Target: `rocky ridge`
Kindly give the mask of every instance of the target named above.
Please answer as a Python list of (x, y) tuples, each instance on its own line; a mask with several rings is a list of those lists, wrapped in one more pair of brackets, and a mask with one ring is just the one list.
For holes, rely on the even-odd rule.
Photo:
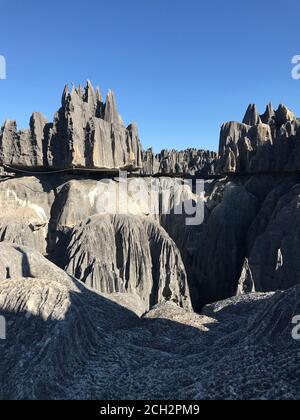
[[(0, 313), (7, 321), (8, 339), (0, 342), (3, 357), (0, 361), (1, 385), (0, 398), (19, 399), (64, 398), (79, 399), (153, 398), (188, 399), (297, 398), (300, 376), (294, 373), (298, 363), (298, 342), (291, 338), (292, 318), (298, 314), (300, 271), (298, 220), (299, 216), (300, 178), (297, 161), (300, 120), (282, 104), (276, 112), (270, 104), (261, 116), (254, 105), (249, 106), (242, 123), (228, 122), (221, 129), (219, 154), (191, 149), (182, 152), (164, 151), (156, 155), (151, 151), (143, 151), (135, 124), (126, 128), (117, 111), (114, 96), (110, 91), (104, 104), (99, 93), (88, 82), (86, 88), (65, 88), (60, 109), (50, 125), (40, 114), (33, 114), (29, 130), (17, 131), (16, 122), (5, 122), (0, 135), (0, 164), (14, 175), (1, 174), (0, 190)], [(179, 212), (181, 206), (201, 210), (201, 222), (194, 225), (186, 222), (192, 215)], [(204, 178), (201, 191), (184, 179)], [(129, 169), (134, 175), (127, 179), (112, 173), (121, 169)]]
[(0, 166), (16, 169), (30, 169), (34, 170), (45, 169), (63, 170), (68, 169), (96, 169), (101, 170), (138, 169), (142, 167), (141, 154), (141, 146), (136, 125), (132, 124), (126, 128), (118, 112), (114, 93), (109, 91), (104, 104), (99, 88), (95, 91), (89, 80), (85, 88), (72, 86), (71, 92), (66, 85), (62, 96), (61, 107), (55, 115), (53, 122), (49, 123), (41, 113), (34, 113), (30, 120), (30, 129), (18, 131), (16, 122), (8, 120), (3, 124), (0, 135)]
[(219, 173), (253, 174), (260, 173), (289, 173), (299, 171), (300, 131), (300, 120), (285, 105), (280, 105), (276, 111), (271, 104), (269, 104), (264, 114), (260, 116), (255, 105), (249, 105), (242, 123), (236, 122), (228, 122), (223, 125), (221, 129), (219, 152), (219, 159), (216, 172)]

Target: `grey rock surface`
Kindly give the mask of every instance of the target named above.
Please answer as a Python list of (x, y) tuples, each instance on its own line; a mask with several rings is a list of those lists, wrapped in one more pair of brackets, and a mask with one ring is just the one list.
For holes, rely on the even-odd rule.
[(195, 280), (194, 293), (197, 308), (201, 308), (202, 305), (234, 296), (237, 290), (239, 280), (246, 251), (246, 244), (245, 240), (248, 230), (258, 211), (258, 205), (256, 197), (251, 194), (242, 186), (232, 183), (227, 183), (223, 192), (223, 197), (221, 203), (216, 205), (208, 215), (199, 234), (198, 244), (198, 248), (194, 255), (193, 267)]
[(298, 157), (299, 157), (300, 127), (300, 120), (285, 106), (281, 104), (275, 112), (271, 104), (269, 104), (264, 114), (259, 116), (255, 105), (250, 105), (243, 120), (242, 124), (235, 122), (229, 122), (223, 125), (221, 129), (218, 163), (216, 165), (216, 173), (234, 173), (241, 174), (297, 172), (299, 170)]
[(144, 175), (175, 175), (196, 176), (204, 178), (207, 178), (215, 175), (215, 168), (217, 161), (217, 155), (215, 152), (193, 149), (188, 149), (183, 151), (169, 150), (162, 150), (160, 153), (156, 154), (149, 148), (148, 150), (143, 152), (142, 156), (143, 164), (143, 168), (141, 172)]
[(255, 290), (260, 291), (285, 290), (299, 283), (299, 274), (300, 270), (299, 259), (299, 231), (298, 227), (300, 205), (299, 200), (300, 189), (299, 184), (292, 185), (290, 181), (286, 181), (281, 183), (269, 193), (257, 217), (253, 222), (248, 234), (248, 249), (249, 271), (246, 277), (247, 281), (251, 276), (255, 285)]
[(0, 278), (3, 280), (12, 280), (22, 278), (44, 278), (55, 279), (61, 283), (65, 283), (65, 281), (70, 279), (70, 276), (48, 260), (36, 251), (28, 247), (21, 246), (7, 242), (0, 242)]
[[(7, 340), (0, 340), (0, 399), (92, 399), (96, 400), (135, 399), (201, 400), (206, 399), (298, 399), (299, 379), (297, 368), (299, 361), (299, 343), (291, 338), (291, 319), (299, 310), (299, 287), (274, 294), (254, 294), (231, 299), (206, 308), (201, 315), (187, 312), (173, 304), (169, 303), (155, 307), (146, 317), (140, 318), (129, 310), (113, 302), (57, 269), (51, 272), (50, 263), (46, 263), (49, 273), (35, 272), (36, 278), (3, 278), (0, 282), (0, 315), (6, 318)], [(2, 256), (8, 251), (1, 248)]]
[[(226, 122), (221, 129), (219, 153), (190, 149), (181, 152), (164, 150), (156, 156), (151, 149), (143, 152), (135, 123), (126, 128), (118, 112), (114, 95), (110, 90), (104, 104), (100, 91), (89, 83), (84, 87), (64, 88), (61, 107), (50, 124), (40, 113), (33, 113), (28, 130), (18, 130), (15, 121), (5, 121), (0, 133), (0, 314), (6, 322), (7, 340), (0, 340), (0, 399), (299, 399), (299, 342), (291, 338), (293, 316), (299, 315), (300, 253), (300, 174), (300, 120), (283, 104), (275, 111), (270, 103), (260, 116), (255, 105), (249, 105), (242, 123)], [(178, 212), (181, 206), (200, 205), (203, 212), (201, 222), (195, 225), (187, 223), (187, 214)], [(137, 172), (125, 187), (124, 178), (111, 173), (121, 169)], [(181, 178), (206, 178), (201, 191)], [(27, 176), (33, 171), (66, 170), (65, 174)]]
[(7, 120), (2, 127), (0, 133), (0, 161), (1, 165), (7, 165), (15, 167), (21, 167), (40, 168), (44, 166), (44, 156), (45, 134), (44, 130), (47, 125), (47, 120), (41, 113), (35, 113), (31, 116), (30, 123), (30, 129), (22, 130), (18, 130), (16, 122), (14, 121)]
[(104, 293), (128, 293), (138, 295), (144, 304), (145, 312), (155, 305), (167, 301), (172, 301), (187, 309), (191, 309), (187, 277), (180, 253), (175, 244), (163, 229), (158, 224), (136, 216), (100, 216), (90, 218), (74, 229), (67, 249), (60, 248), (60, 252), (66, 255), (67, 262), (64, 270), (94, 289)]
[(12, 179), (0, 182), (0, 237), (1, 241), (7, 241), (21, 245), (25, 245), (37, 250), (43, 254), (47, 254), (48, 250), (48, 243), (47, 239), (49, 227), (51, 209), (54, 201), (54, 192), (50, 182), (32, 177), (20, 178)]
[(132, 124), (126, 128), (118, 112), (115, 97), (112, 91), (109, 91), (105, 103), (103, 103), (99, 89), (95, 91), (89, 80), (84, 90), (80, 85), (77, 89), (73, 86), (71, 90), (66, 86), (63, 93), (61, 107), (55, 115), (53, 123), (48, 123), (45, 117), (38, 113), (34, 113), (30, 120), (30, 129), (18, 131), (16, 122), (8, 120), (4, 124), (0, 133), (0, 165), (17, 170), (23, 169), (42, 170), (52, 169), (59, 170), (76, 168), (105, 170), (134, 169), (142, 168), (141, 154), (142, 150), (136, 125)]

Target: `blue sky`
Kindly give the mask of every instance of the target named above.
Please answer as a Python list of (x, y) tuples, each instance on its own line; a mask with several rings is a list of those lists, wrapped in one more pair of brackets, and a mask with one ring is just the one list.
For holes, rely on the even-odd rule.
[(256, 102), (262, 113), (267, 102), (271, 100), (276, 105), (281, 102), (285, 103), (300, 115), (300, 82), (291, 78), (291, 58), (300, 53), (300, 2), (295, 0), (284, 3), (278, 0), (250, 0), (246, 1), (218, 0), (208, 2), (200, 0), (90, 0), (79, 1), (1, 0), (0, 54), (5, 56), (7, 63), (7, 80), (0, 80), (0, 117), (1, 125), (5, 118), (16, 119), (20, 128), (27, 127), (30, 114), (34, 111), (42, 111), (51, 121), (55, 111), (59, 108), (61, 95), (65, 82), (83, 83), (87, 79), (100, 86), (103, 92), (110, 88), (115, 91), (120, 112), (127, 124), (133, 121), (138, 123), (141, 138), (145, 148), (153, 145), (154, 149), (197, 147), (217, 150), (220, 125), (226, 120), (241, 120), (249, 102)]

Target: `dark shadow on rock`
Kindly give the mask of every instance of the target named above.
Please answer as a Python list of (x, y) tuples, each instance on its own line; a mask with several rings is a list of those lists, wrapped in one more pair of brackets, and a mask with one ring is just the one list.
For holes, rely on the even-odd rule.
[[(129, 310), (88, 289), (74, 279), (74, 287), (57, 289), (59, 283), (25, 278), (19, 287), (26, 287), (26, 293), (20, 296), (10, 297), (9, 310), (1, 310), (0, 315), (5, 317), (7, 322), (7, 340), (0, 341), (0, 399), (84, 399), (107, 400), (130, 399), (214, 399), (281, 398), (296, 397), (299, 381), (292, 381), (286, 373), (289, 366), (296, 366), (299, 345), (291, 340), (268, 342), (261, 340), (251, 341), (247, 335), (249, 331), (243, 324), (245, 317), (232, 317), (222, 324), (208, 319), (203, 323), (207, 330), (168, 319), (156, 318), (139, 318)], [(253, 322), (269, 305), (263, 301), (249, 318)], [(284, 391), (282, 385), (291, 380), (288, 391)], [(295, 299), (297, 292), (290, 296), (292, 303)]]
[[(43, 285), (39, 279), (24, 279), (24, 283), (32, 281), (37, 285), (37, 290), (30, 282), (26, 295), (18, 297), (10, 306), (16, 306), (15, 310), (0, 310), (0, 315), (5, 317), (7, 324), (7, 339), (0, 342), (0, 399), (123, 399), (121, 387), (115, 387), (115, 381), (131, 370), (134, 374), (138, 374), (139, 369), (156, 362), (160, 364), (184, 354), (190, 354), (197, 351), (196, 346), (187, 353), (185, 341), (197, 339), (203, 334), (199, 329), (165, 319), (142, 319), (126, 308), (103, 297), (89, 289), (75, 279), (73, 281), (78, 291), (69, 290), (67, 294), (59, 294), (54, 305), (51, 299), (52, 289), (57, 287), (56, 283), (48, 282), (40, 296), (40, 301), (36, 306), (42, 312), (37, 314), (30, 300), (38, 299), (37, 295)], [(167, 331), (177, 342), (177, 348), (163, 336)], [(28, 276), (30, 269), (28, 262), (24, 261), (23, 272)], [(129, 398), (129, 390), (123, 389), (124, 396)], [(64, 314), (63, 310), (68, 299), (68, 308)], [(155, 369), (150, 375), (155, 381)], [(155, 395), (155, 391), (145, 390), (147, 393)], [(138, 397), (137, 393), (132, 389), (133, 396)], [(93, 376), (98, 378), (95, 384), (94, 382)], [(93, 368), (98, 370), (93, 373)], [(45, 318), (47, 312), (49, 317)]]
[(30, 264), (27, 253), (20, 247), (16, 246), (16, 250), (21, 253), (22, 257), (22, 276), (25, 278), (34, 278), (34, 276), (32, 274)]

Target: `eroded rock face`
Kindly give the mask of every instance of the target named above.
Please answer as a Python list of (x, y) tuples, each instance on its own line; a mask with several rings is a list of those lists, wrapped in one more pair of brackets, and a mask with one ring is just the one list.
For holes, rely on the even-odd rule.
[[(74, 226), (78, 225), (88, 217), (99, 214), (108, 215), (130, 215), (146, 217), (153, 221), (158, 221), (178, 244), (180, 237), (184, 232), (188, 220), (195, 216), (190, 212), (199, 205), (199, 213), (201, 213), (201, 204), (203, 200), (203, 184), (199, 183), (199, 188), (194, 191), (192, 183), (187, 183), (180, 179), (172, 179), (167, 177), (157, 178), (145, 177), (147, 178), (134, 178), (125, 180), (118, 178), (98, 181), (92, 180), (71, 180), (64, 183), (57, 188), (57, 195), (52, 211), (54, 230), (53, 234), (59, 237), (66, 236)], [(180, 210), (182, 214), (174, 216), (175, 209)]]
[(215, 169), (217, 158), (217, 154), (210, 151), (191, 149), (179, 152), (174, 150), (163, 150), (158, 154), (153, 153), (152, 149), (143, 152), (142, 158), (143, 162), (143, 168), (141, 173), (145, 175), (178, 175), (195, 176), (206, 178), (215, 175)]
[(111, 170), (130, 168), (135, 169), (141, 167), (141, 148), (136, 125), (131, 125), (126, 129), (122, 120), (118, 113), (114, 93), (110, 90), (103, 104), (99, 90), (95, 91), (89, 81), (85, 89), (73, 87), (71, 93), (66, 86), (62, 99), (62, 107), (55, 116), (53, 126), (49, 132), (47, 160), (50, 167), (56, 168), (85, 168)]
[[(123, 189), (122, 179), (101, 180), (52, 178), (48, 180), (31, 177), (10, 179), (0, 183), (1, 204), (0, 219), (0, 240), (30, 247), (47, 256), (60, 267), (68, 267), (70, 262), (67, 250), (75, 230), (89, 218), (98, 217), (98, 236), (109, 237), (115, 251), (111, 254), (95, 238), (82, 235), (85, 241), (82, 250), (83, 265), (74, 250), (73, 266), (71, 273), (105, 293), (131, 292), (135, 289), (142, 300), (138, 307), (156, 304), (163, 295), (175, 300), (182, 294), (181, 280), (183, 272), (189, 289), (193, 308), (199, 311), (204, 304), (239, 294), (260, 291), (284, 290), (299, 283), (297, 251), (298, 247), (297, 226), (293, 225), (299, 214), (298, 189), (300, 179), (297, 175), (283, 176), (262, 174), (241, 179), (208, 181), (204, 183), (204, 196), (199, 196), (188, 186), (168, 177), (156, 178), (130, 179), (128, 190)], [(180, 203), (192, 203), (203, 200), (203, 223), (190, 226), (186, 223), (189, 217), (184, 213), (180, 215), (173, 213)], [(129, 266), (132, 271), (130, 276), (136, 286), (128, 287), (126, 271)], [(101, 256), (98, 267), (89, 255), (88, 247), (93, 248), (94, 257)], [(152, 199), (157, 211), (154, 215), (149, 212), (149, 203)], [(146, 280), (147, 287), (139, 284), (139, 272)], [(117, 232), (122, 232), (120, 242), (116, 243)], [(162, 209), (169, 209), (171, 214), (163, 214)], [(128, 246), (131, 240), (135, 245), (133, 250)], [(167, 291), (166, 284), (171, 284), (171, 293)], [(158, 242), (153, 243), (151, 238), (159, 238)], [(154, 181), (155, 189), (150, 188)], [(122, 191), (119, 199), (118, 190)]]
[(0, 237), (1, 241), (8, 241), (20, 245), (28, 246), (45, 255), (48, 251), (48, 244), (47, 240), (49, 225), (51, 208), (54, 200), (54, 192), (49, 182), (32, 177), (22, 178), (7, 180), (0, 183)]
[(185, 308), (191, 309), (186, 272), (179, 252), (175, 244), (166, 233), (158, 224), (136, 216), (101, 216), (92, 217), (73, 230), (68, 249), (63, 251), (67, 257), (66, 271), (82, 281), (89, 286), (103, 293), (129, 293), (138, 295), (144, 303), (146, 312), (150, 307), (165, 301), (172, 301)]
[(275, 111), (270, 103), (264, 114), (260, 116), (257, 111), (255, 105), (250, 105), (243, 120), (242, 124), (235, 122), (230, 122), (223, 125), (221, 129), (220, 139), (219, 156), (216, 173), (226, 173), (249, 174), (274, 172), (277, 173), (299, 171), (299, 166), (298, 162), (300, 138), (300, 120), (286, 107), (282, 105)]
[(221, 203), (214, 207), (203, 227), (199, 242), (198, 252), (194, 262), (197, 268), (193, 270), (198, 273), (198, 279), (197, 288), (200, 307), (206, 303), (224, 299), (235, 295), (236, 293), (246, 250), (245, 240), (248, 230), (258, 211), (258, 205), (256, 197), (251, 194), (242, 186), (231, 183), (226, 185)]
[(55, 279), (55, 281), (63, 283), (70, 280), (70, 276), (49, 261), (36, 251), (28, 247), (20, 246), (7, 242), (0, 242), (0, 280), (14, 280), (22, 278), (44, 278)]
[(35, 113), (31, 116), (30, 123), (30, 129), (18, 131), (16, 121), (6, 120), (0, 132), (0, 165), (8, 165), (13, 167), (26, 168), (26, 167), (33, 168), (42, 168), (44, 165), (45, 143), (46, 145), (45, 133), (45, 129), (47, 125), (47, 120), (41, 113)]
[[(134, 169), (144, 177), (128, 179), (129, 190), (123, 189), (124, 181), (122, 177), (107, 180), (84, 179), (78, 175), (52, 175), (46, 178), (21, 177), (1, 182), (0, 240), (28, 246), (40, 252), (62, 267), (69, 267), (71, 253), (73, 268), (80, 278), (101, 291), (109, 293), (136, 293), (147, 307), (160, 302), (162, 295), (180, 303), (182, 277), (187, 276), (194, 308), (200, 310), (203, 304), (234, 295), (258, 291), (285, 289), (298, 283), (297, 228), (293, 229), (292, 220), (298, 218), (297, 179), (282, 180), (281, 173), (298, 169), (300, 150), (298, 143), (300, 121), (292, 112), (282, 105), (275, 111), (270, 103), (263, 115), (259, 115), (255, 105), (250, 105), (242, 123), (232, 122), (224, 124), (221, 131), (219, 153), (190, 149), (181, 152), (163, 151), (155, 156), (151, 149), (143, 153), (135, 123), (126, 128), (118, 112), (114, 95), (110, 90), (104, 103), (99, 92), (88, 82), (85, 88), (65, 88), (62, 97), (62, 105), (51, 124), (39, 113), (32, 114), (29, 129), (18, 131), (15, 122), (6, 121), (0, 135), (0, 163), (17, 168), (63, 169), (67, 168), (116, 170), (122, 168)], [(97, 235), (109, 238), (116, 251), (111, 255), (101, 248), (92, 234), (80, 236), (81, 230), (89, 218), (97, 218)], [(177, 214), (179, 204), (203, 204), (203, 219), (196, 225), (188, 225), (186, 213)], [(181, 175), (187, 177), (218, 177), (205, 181), (203, 194), (197, 194), (194, 186), (182, 185)], [(83, 249), (81, 257), (85, 262), (81, 267), (73, 248), (67, 255), (71, 237), (78, 250)], [(96, 261), (101, 253), (104, 259), (92, 264), (87, 248), (92, 240)], [(132, 251), (127, 242), (132, 240), (135, 245)], [(138, 279), (144, 276), (146, 283), (141, 285)], [(79, 245), (79, 236), (86, 241)], [(227, 178), (219, 179), (224, 172)]]
[(6, 318), (6, 340), (0, 340), (0, 399), (64, 399), (90, 399), (97, 400), (140, 399), (151, 400), (159, 397), (167, 400), (246, 399), (298, 399), (299, 383), (295, 370), (299, 361), (299, 343), (291, 338), (291, 320), (294, 314), (299, 312), (299, 287), (274, 294), (254, 294), (232, 299), (207, 307), (201, 315), (185, 311), (174, 304), (168, 303), (156, 307), (143, 319), (138, 318), (134, 313), (97, 293), (63, 273), (49, 271), (49, 275), (39, 272), (44, 277), (5, 279), (0, 279), (0, 315)]
[(84, 89), (80, 86), (69, 91), (68, 87), (65, 87), (62, 97), (62, 106), (55, 115), (53, 123), (48, 123), (45, 117), (38, 113), (33, 114), (30, 121), (30, 129), (18, 131), (16, 121), (5, 121), (0, 134), (0, 165), (11, 167), (15, 169), (29, 168), (33, 170), (42, 169), (68, 169), (77, 168), (107, 170), (132, 169), (140, 169), (142, 165), (141, 154), (142, 150), (136, 125), (132, 124), (126, 128), (117, 110), (116, 101), (113, 92), (109, 90), (105, 104), (102, 100), (99, 90), (95, 90), (89, 81)]
[(248, 234), (249, 260), (249, 271), (245, 279), (252, 278), (255, 286), (255, 290), (260, 291), (285, 290), (299, 283), (300, 262), (299, 255), (300, 235), (299, 231), (300, 211), (300, 188), (299, 184), (291, 186), (290, 182), (284, 182), (269, 193), (257, 217), (254, 221)]

